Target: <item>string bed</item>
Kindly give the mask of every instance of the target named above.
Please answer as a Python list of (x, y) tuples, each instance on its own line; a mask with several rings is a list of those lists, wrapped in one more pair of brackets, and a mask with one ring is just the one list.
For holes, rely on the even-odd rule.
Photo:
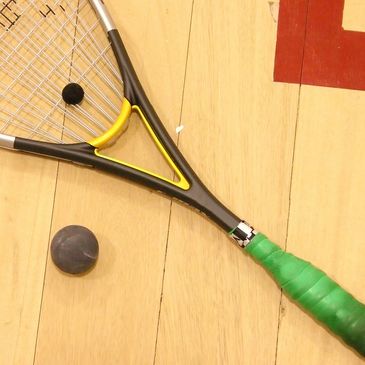
[[(19, 0), (7, 0), (0, 9), (0, 133), (13, 135), (26, 138), (57, 143), (74, 143), (88, 141), (109, 129), (119, 115), (123, 93), (123, 83), (111, 47), (99, 22), (88, 0), (55, 1)], [(77, 85), (77, 90), (83, 90), (83, 96), (79, 103), (69, 104), (62, 93), (69, 84)]]

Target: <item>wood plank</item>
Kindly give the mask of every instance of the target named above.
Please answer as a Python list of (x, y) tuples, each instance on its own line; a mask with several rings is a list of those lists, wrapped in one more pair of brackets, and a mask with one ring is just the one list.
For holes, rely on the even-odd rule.
[[(324, 270), (354, 295), (365, 303), (365, 297), (363, 289), (365, 273), (363, 262), (365, 247), (361, 234), (365, 215), (365, 178), (363, 157), (365, 153), (365, 126), (363, 120), (365, 109), (365, 95), (361, 92), (322, 88), (303, 87), (301, 95), (300, 112), (294, 166), (290, 226), (287, 249), (307, 259)], [(292, 363), (299, 364), (362, 364), (363, 360), (356, 355), (285, 298), (281, 313), (279, 345), (278, 350), (278, 365)]]
[[(144, 364), (153, 362), (160, 301), (161, 287), (171, 201), (129, 183), (97, 172), (62, 164), (60, 168), (52, 230), (53, 235), (59, 228), (69, 224), (83, 224), (95, 232), (100, 242), (100, 259), (94, 270), (83, 278), (74, 278), (63, 275), (49, 262), (47, 270), (39, 336), (35, 364)], [(172, 135), (179, 120), (190, 20), (191, 2), (162, 1), (157, 3), (140, 0), (129, 3), (109, 0), (108, 4), (125, 40), (128, 49), (146, 90)], [(145, 146), (145, 151), (134, 150), (132, 144), (123, 142), (125, 138), (138, 138), (138, 121), (134, 117), (130, 128), (122, 138), (119, 152), (143, 164), (149, 162), (154, 151)], [(152, 167), (171, 175), (170, 171), (158, 160), (152, 159)]]
[[(229, 0), (223, 6), (219, 1), (194, 1), (194, 9), (182, 122), (185, 126), (181, 139), (180, 147), (197, 172), (212, 190), (236, 212), (249, 220), (283, 245), (285, 241), (288, 209), (291, 163), (298, 96), (298, 85), (273, 84), (272, 79), (276, 34), (276, 24), (267, 2)], [(269, 277), (227, 239), (224, 233), (194, 212), (174, 204), (172, 214), (156, 364), (274, 364), (275, 358), (280, 292)]]
[(344, 12), (343, 21), (343, 25), (344, 29), (354, 31), (365, 32), (365, 5), (363, 1), (359, 0), (345, 0)]
[[(101, 244), (101, 256), (96, 268), (88, 276), (73, 278), (60, 274), (49, 259), (35, 364), (142, 364), (154, 362), (157, 335), (157, 364), (324, 364), (359, 364), (364, 362), (288, 300), (280, 301), (280, 293), (266, 273), (230, 243), (219, 229), (182, 206), (173, 204), (169, 231), (170, 202), (139, 187), (88, 169), (61, 164), (59, 174), (52, 234), (67, 224), (84, 224), (96, 232)], [(232, 1), (225, 5), (212, 1), (195, 0), (183, 111), (180, 147), (198, 173), (212, 190), (236, 212), (246, 218), (284, 247), (290, 206), (288, 249), (323, 268), (360, 299), (365, 301), (362, 289), (365, 270), (360, 262), (365, 250), (360, 237), (365, 205), (363, 160), (365, 128), (363, 122), (365, 100), (361, 92), (304, 87), (301, 93), (292, 192), (289, 196), (299, 86), (272, 83), (276, 25), (267, 3)], [(1, 291), (0, 364), (33, 364), (57, 168), (57, 162), (0, 151), (2, 162), (0, 174), (0, 220), (4, 238), (0, 274)], [(191, 1), (182, 3), (166, 0), (157, 3), (139, 0), (129, 4), (108, 0), (147, 91), (171, 134), (176, 138), (175, 128), (179, 122), (190, 21)], [(114, 151), (169, 175), (169, 170), (140, 137), (141, 127), (134, 117), (128, 133)], [(158, 334), (157, 329), (166, 245), (168, 239), (168, 248), (161, 317)]]
[(0, 263), (0, 364), (31, 364), (33, 360), (35, 347), (48, 244), (54, 192), (56, 179), (57, 162), (1, 150), (0, 155), (1, 162), (0, 177), (0, 225), (2, 236)]

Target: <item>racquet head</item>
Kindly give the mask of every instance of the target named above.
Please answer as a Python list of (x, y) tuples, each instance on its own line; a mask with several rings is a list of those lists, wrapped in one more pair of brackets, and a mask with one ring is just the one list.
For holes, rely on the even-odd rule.
[[(206, 214), (229, 232), (235, 229), (241, 221), (226, 208), (206, 189), (171, 139), (148, 99), (135, 72), (118, 31), (102, 0), (54, 0), (46, 2), (42, 0), (6, 0), (0, 14), (0, 147), (7, 148), (54, 157), (92, 166), (130, 179), (150, 188), (162, 192), (194, 207)], [(153, 172), (105, 155), (102, 150), (117, 140), (126, 127), (129, 117), (133, 111), (137, 113), (161, 153), (174, 172), (175, 178), (169, 179)]]
[(8, 0), (1, 11), (0, 36), (0, 90), (1, 98), (0, 121), (0, 133), (51, 143), (72, 143), (89, 142), (108, 133), (118, 123), (122, 124), (120, 118), (124, 93), (123, 82), (115, 57), (101, 24), (89, 0), (54, 1), (24, 0)]

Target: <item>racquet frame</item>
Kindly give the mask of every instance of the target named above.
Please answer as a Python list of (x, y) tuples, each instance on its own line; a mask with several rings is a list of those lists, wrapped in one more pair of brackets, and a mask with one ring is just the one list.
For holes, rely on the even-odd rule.
[[(190, 166), (171, 138), (149, 100), (138, 78), (119, 33), (108, 11), (102, 2), (98, 0), (89, 0), (99, 17), (110, 42), (124, 82), (124, 97), (120, 114), (111, 128), (100, 136), (84, 143), (66, 144), (57, 144), (0, 134), (0, 146), (25, 152), (43, 155), (94, 167), (100, 170), (129, 179), (142, 185), (167, 195), (189, 205), (207, 216), (227, 232), (232, 234), (240, 245), (246, 245), (254, 236), (254, 230), (223, 205), (205, 186)], [(129, 118), (133, 112), (138, 113), (154, 142), (177, 177), (178, 181), (168, 179), (153, 172), (104, 155), (101, 150), (120, 136)]]
[[(214, 197), (189, 165), (166, 130), (143, 89), (130, 60), (120, 35), (102, 0), (88, 0), (91, 4), (99, 17), (113, 49), (124, 83), (124, 95), (121, 111), (114, 124), (100, 136), (86, 142), (71, 144), (57, 144), (0, 134), (0, 147), (57, 158), (89, 166), (128, 179), (178, 200), (196, 209), (207, 216), (226, 231), (241, 246), (246, 248), (246, 252), (270, 272), (280, 286), (289, 296), (353, 348), (365, 357), (365, 306), (330, 278), (325, 273), (309, 263), (283, 250), (234, 214)], [(163, 177), (153, 172), (104, 155), (102, 150), (119, 137), (132, 113), (138, 113), (141, 119), (158, 148), (174, 172), (179, 181), (176, 181)]]

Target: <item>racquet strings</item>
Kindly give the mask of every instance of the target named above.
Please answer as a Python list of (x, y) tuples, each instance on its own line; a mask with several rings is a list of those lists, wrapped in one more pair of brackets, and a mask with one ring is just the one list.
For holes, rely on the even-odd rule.
[[(71, 143), (86, 142), (101, 135), (113, 125), (120, 112), (123, 95), (123, 84), (113, 52), (103, 29), (88, 0), (58, 0), (50, 1), (28, 0), (5, 0), (0, 12), (0, 133), (41, 141), (56, 143)], [(84, 94), (82, 101), (75, 105), (66, 103), (62, 96), (62, 92), (69, 83), (74, 83), (82, 87)]]

